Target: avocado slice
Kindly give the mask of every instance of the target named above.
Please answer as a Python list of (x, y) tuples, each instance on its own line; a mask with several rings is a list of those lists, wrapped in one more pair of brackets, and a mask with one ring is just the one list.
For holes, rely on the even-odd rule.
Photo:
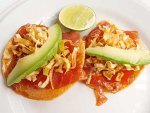
[(9, 75), (8, 76), (7, 81), (7, 85), (10, 86), (15, 83), (16, 83), (20, 82), (23, 78), (32, 72), (40, 67), (48, 60), (49, 60), (57, 53), (58, 49), (59, 42), (61, 41), (62, 37), (62, 33), (61, 29), (58, 24), (56, 24), (54, 25), (48, 29), (48, 33), (49, 35), (47, 41), (43, 44), (44, 45), (35, 52), (18, 60), (17, 64), (16, 65)]
[(134, 66), (145, 65), (150, 63), (150, 51), (146, 50), (130, 50), (132, 49), (127, 50), (113, 47), (109, 46), (106, 46), (102, 47), (95, 47), (87, 48), (85, 51), (85, 53), (92, 56), (101, 57), (107, 60), (109, 60), (115, 62), (119, 64), (130, 64)]

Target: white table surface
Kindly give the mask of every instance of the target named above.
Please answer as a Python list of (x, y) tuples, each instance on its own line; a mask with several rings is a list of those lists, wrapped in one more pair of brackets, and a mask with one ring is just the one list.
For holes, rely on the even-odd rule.
[[(16, 4), (18, 4), (19, 2), (23, 1), (23, 0), (0, 0), (0, 15), (1, 15), (6, 12), (6, 11), (11, 10), (11, 7), (14, 7)], [(150, 10), (150, 0), (133, 0), (137, 2), (141, 2), (141, 4), (144, 4), (145, 5), (145, 7), (149, 7)], [(25, 0), (24, 0), (25, 1)], [(27, 0), (26, 1), (27, 1)], [(41, 2), (42, 2), (42, 1)]]
[(12, 6), (10, 5), (14, 3), (19, 0), (0, 0), (0, 14), (6, 9), (10, 6)]

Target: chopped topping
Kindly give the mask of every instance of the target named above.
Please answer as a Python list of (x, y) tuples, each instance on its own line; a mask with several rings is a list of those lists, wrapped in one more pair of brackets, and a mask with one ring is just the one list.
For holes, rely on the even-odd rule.
[(62, 53), (62, 56), (65, 57), (71, 52), (67, 49), (68, 50), (64, 50)]
[(107, 71), (103, 71), (103, 76), (105, 76), (108, 80), (112, 80), (110, 79), (114, 76), (112, 75), (115, 75), (115, 70), (109, 70)]
[(115, 69), (116, 72), (120, 71), (123, 67), (124, 66), (118, 65)]
[(17, 35), (13, 38), (14, 40), (14, 42), (25, 45), (26, 46), (33, 46), (33, 45), (29, 40), (22, 38), (21, 38), (20, 34), (15, 34)]
[(74, 46), (73, 42), (71, 40), (63, 39), (60, 43), (59, 47), (59, 51), (62, 52), (67, 48), (65, 45), (66, 42), (68, 42), (72, 45)]
[(54, 67), (56, 67), (56, 72), (63, 73), (63, 69), (67, 70), (66, 71), (66, 72), (70, 70), (71, 66), (71, 65), (70, 61), (66, 58), (62, 56), (61, 56), (58, 54), (57, 53), (54, 57), (55, 61)]
[[(4, 72), (8, 69), (4, 67), (8, 67), (7, 66), (10, 65), (11, 61), (10, 59), (12, 58), (12, 52), (10, 51), (6, 48), (4, 53), (3, 56), (3, 60), (2, 61), (3, 65), (7, 65), (5, 66), (2, 66), (3, 73)], [(10, 42), (9, 41), (9, 43), (10, 43)]]
[(42, 84), (41, 80), (38, 84), (38, 85), (40, 88), (44, 88), (49, 84), (50, 78), (48, 75), (46, 79)]
[(131, 70), (137, 71), (140, 70), (140, 66), (132, 66), (128, 64), (123, 65), (127, 68), (125, 69), (130, 71)]
[(4, 59), (11, 59), (12, 57), (11, 51), (10, 51), (7, 49), (5, 49), (5, 51), (3, 55)]
[(117, 67), (117, 64), (114, 64), (110, 61), (106, 61), (105, 65), (110, 69), (113, 69)]
[(55, 62), (54, 63), (54, 59), (53, 59), (45, 66), (44, 66), (43, 70), (43, 74), (47, 76), (49, 75), (49, 73), (53, 66)]
[(64, 58), (63, 59), (65, 63), (66, 72), (68, 72), (70, 70), (71, 66), (70, 61), (68, 59)]
[(135, 69), (133, 70), (137, 71), (140, 70), (140, 66), (135, 66)]
[(46, 80), (42, 83), (41, 80), (38, 84), (38, 85), (40, 88), (44, 88), (50, 83), (51, 84), (51, 88), (54, 89), (53, 83), (52, 79), (53, 73), (54, 68), (52, 68), (47, 76)]
[(120, 48), (125, 49), (126, 47), (125, 43), (123, 41), (119, 41)]
[(50, 85), (51, 83), (51, 88), (54, 89), (52, 77), (53, 77), (53, 72), (54, 68), (53, 67), (50, 71), (49, 75)]
[(121, 78), (125, 75), (123, 74), (125, 73), (121, 72), (117, 74), (116, 81), (121, 81)]
[(94, 66), (99, 72), (105, 69), (105, 65), (104, 65), (101, 63), (95, 63)]
[(128, 64), (123, 65), (125, 66), (127, 70), (134, 70), (134, 68), (130, 65)]
[(125, 49), (136, 48), (134, 49), (138, 48), (139, 45), (134, 43), (134, 41), (127, 35), (126, 34), (123, 30), (118, 29), (114, 24), (100, 25), (104, 23), (100, 23), (98, 26), (99, 29), (102, 30), (103, 33), (103, 37), (101, 39), (97, 39), (99, 38), (99, 35), (97, 34), (92, 35), (93, 39), (92, 39), (89, 47), (104, 46), (106, 45), (120, 48)]
[(18, 33), (14, 36), (13, 41), (12, 47), (10, 49), (14, 55), (17, 55), (18, 57), (22, 57), (26, 55), (28, 55), (36, 51), (37, 49), (38, 48), (42, 46), (44, 44), (48, 37), (47, 28), (43, 26), (44, 27), (40, 26), (40, 27), (37, 25), (28, 25), (26, 26), (27, 34), (23, 35), (25, 36), (23, 37)]
[[(91, 39), (90, 47), (96, 46), (98, 36), (93, 36), (95, 37), (92, 41)], [(102, 45), (103, 45), (103, 44), (102, 43)]]
[(40, 88), (44, 88), (50, 83), (51, 84), (51, 88), (54, 89), (53, 82), (52, 78), (53, 74), (54, 67), (50, 69), (49, 74), (48, 74), (46, 79), (42, 84), (41, 80), (38, 84), (38, 85)]
[(48, 32), (46, 27), (40, 27), (42, 26), (38, 27), (37, 25), (31, 25), (27, 27), (26, 30), (28, 31), (28, 35), (27, 33), (28, 37), (26, 38), (30, 38), (35, 44), (37, 41), (38, 39), (40, 42), (41, 43), (38, 45), (43, 45), (46, 40), (47, 40), (48, 36)]
[(74, 69), (76, 66), (76, 61), (77, 53), (79, 48), (77, 47), (75, 47), (72, 53), (72, 58), (71, 56), (72, 60), (71, 63), (72, 61), (72, 65), (71, 69)]
[[(105, 76), (108, 80), (112, 80), (111, 79), (115, 73), (121, 69), (122, 69), (122, 66), (119, 65), (111, 62), (112, 61), (105, 61), (99, 58), (99, 59), (95, 57), (90, 57), (86, 59), (85, 62), (89, 64), (91, 64), (91, 71), (93, 67), (93, 69), (96, 74), (98, 74), (102, 73), (104, 77)], [(94, 67), (92, 65), (93, 63)]]
[(33, 71), (32, 73), (25, 77), (25, 79), (26, 79), (30, 81), (34, 82), (38, 79), (35, 77), (39, 74), (39, 70), (35, 70), (37, 71)]
[(86, 82), (86, 84), (90, 84), (90, 82), (92, 78), (92, 74), (90, 73), (88, 78)]

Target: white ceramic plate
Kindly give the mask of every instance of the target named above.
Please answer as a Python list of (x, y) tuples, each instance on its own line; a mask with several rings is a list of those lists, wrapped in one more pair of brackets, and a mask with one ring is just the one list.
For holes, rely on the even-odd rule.
[[(95, 105), (95, 97), (92, 91), (84, 85), (79, 83), (75, 85), (63, 95), (51, 101), (36, 101), (25, 98), (16, 94), (4, 85), (4, 80), (0, 74), (0, 111), (7, 113), (68, 113), (150, 113), (150, 68), (148, 65), (134, 83), (124, 90), (116, 94), (107, 94), (109, 100), (106, 103), (99, 107)], [(97, 22), (105, 19), (114, 23), (120, 28), (130, 30), (135, 30), (139, 32), (139, 36), (147, 48), (150, 49), (150, 23), (149, 25), (150, 18), (150, 14), (149, 10), (144, 7), (139, 1), (129, 0), (78, 0), (41, 0), (28, 0), (12, 8), (0, 17), (0, 54), (1, 56), (5, 45), (8, 41), (13, 35), (20, 26), (29, 23), (38, 23), (43, 20), (45, 24), (49, 25), (53, 23), (57, 16), (61, 8), (68, 4), (81, 3), (89, 6), (95, 10), (97, 17)]]

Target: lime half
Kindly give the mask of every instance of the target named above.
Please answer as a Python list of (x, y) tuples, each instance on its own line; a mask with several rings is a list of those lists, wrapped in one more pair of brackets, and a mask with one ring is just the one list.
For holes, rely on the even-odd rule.
[(96, 17), (95, 13), (92, 9), (87, 6), (83, 5), (79, 5), (75, 4), (77, 5), (71, 5), (67, 6), (61, 10), (61, 11), (59, 15), (59, 21), (66, 27), (73, 30), (85, 30), (89, 28), (94, 25)]

